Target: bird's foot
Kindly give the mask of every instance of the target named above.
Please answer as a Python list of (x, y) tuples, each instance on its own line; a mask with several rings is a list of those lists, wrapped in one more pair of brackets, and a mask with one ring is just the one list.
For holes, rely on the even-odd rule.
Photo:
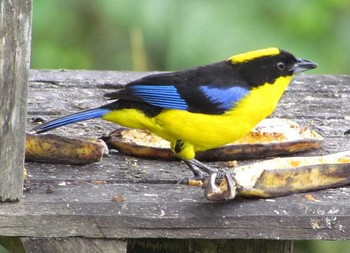
[(211, 173), (204, 182), (203, 186), (205, 193), (205, 198), (211, 201), (220, 201), (234, 199), (237, 193), (237, 189), (240, 188), (238, 185), (234, 176), (227, 173), (225, 173), (223, 177), (218, 175), (217, 173)]

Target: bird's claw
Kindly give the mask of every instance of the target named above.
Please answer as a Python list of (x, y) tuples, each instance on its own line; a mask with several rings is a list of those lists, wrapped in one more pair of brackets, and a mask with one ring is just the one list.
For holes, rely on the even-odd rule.
[[(209, 176), (204, 182), (203, 186), (205, 193), (205, 198), (211, 201), (218, 201), (234, 199), (237, 193), (237, 190), (239, 187), (236, 182), (236, 180), (233, 175), (230, 175), (226, 173), (221, 177), (216, 173), (213, 173), (209, 175)], [(217, 179), (219, 179), (219, 183), (217, 185)]]

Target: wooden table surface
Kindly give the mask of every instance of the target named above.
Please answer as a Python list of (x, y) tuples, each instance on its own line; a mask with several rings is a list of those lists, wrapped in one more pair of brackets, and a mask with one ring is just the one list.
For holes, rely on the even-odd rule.
[[(99, 163), (83, 166), (57, 165), (26, 162), (25, 166), (29, 173), (29, 181), (24, 185), (27, 189), (20, 203), (1, 203), (0, 208), (0, 234), (11, 236), (46, 237), (58, 237), (81, 236), (95, 238), (181, 238), (226, 239), (244, 238), (248, 239), (350, 239), (350, 187), (344, 187), (313, 192), (313, 195), (317, 202), (306, 199), (304, 193), (271, 199), (240, 199), (223, 203), (213, 203), (205, 200), (202, 188), (176, 184), (178, 179), (192, 174), (180, 161), (156, 161), (124, 156), (113, 151)], [(350, 128), (350, 76), (302, 75), (295, 79), (283, 97), (273, 116), (290, 119), (316, 130), (326, 138), (322, 149), (300, 155), (318, 155), (350, 150), (350, 137), (344, 136), (344, 131)], [(39, 116), (49, 119), (101, 105), (105, 102), (102, 95), (116, 87), (147, 74), (147, 73), (87, 71), (58, 71), (32, 70), (30, 75), (28, 113), (28, 130), (32, 127), (31, 119)], [(116, 129), (115, 125), (99, 120), (92, 120), (54, 130), (52, 133), (68, 136), (92, 136), (99, 137)], [(226, 165), (222, 161), (209, 164), (218, 168)], [(117, 202), (111, 201), (114, 196), (122, 197), (125, 201)], [(239, 161), (240, 165), (253, 161)]]

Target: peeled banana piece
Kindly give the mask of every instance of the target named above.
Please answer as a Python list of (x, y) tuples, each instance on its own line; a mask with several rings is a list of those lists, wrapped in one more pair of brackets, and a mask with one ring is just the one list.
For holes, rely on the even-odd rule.
[(226, 174), (223, 178), (219, 179), (217, 174), (213, 174), (209, 176), (208, 180), (204, 182), (205, 197), (209, 200), (215, 201), (233, 199), (237, 196), (263, 198), (269, 198), (287, 195), (294, 193), (311, 191), (350, 184), (350, 151), (323, 156), (278, 158), (234, 168), (233, 172)]
[(105, 143), (101, 140), (96, 139), (94, 140), (86, 140), (64, 137), (51, 134), (39, 135), (26, 133), (25, 154), (25, 161), (65, 164), (78, 165), (84, 165), (100, 161), (104, 154), (108, 153), (108, 149)]

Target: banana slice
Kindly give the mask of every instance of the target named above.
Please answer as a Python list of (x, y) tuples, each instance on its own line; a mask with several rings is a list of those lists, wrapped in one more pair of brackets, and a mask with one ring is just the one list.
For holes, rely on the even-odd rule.
[(96, 139), (94, 140), (86, 140), (69, 138), (51, 134), (41, 135), (36, 135), (27, 133), (25, 147), (25, 160), (28, 161), (52, 163), (80, 165), (90, 164), (91, 163), (100, 161), (104, 154), (108, 153), (108, 149), (105, 143), (101, 140)]
[[(225, 175), (222, 179), (218, 179), (216, 174), (210, 175), (209, 179), (204, 182), (205, 196), (208, 200), (222, 200), (233, 199), (236, 195), (246, 197), (270, 198), (301, 192), (305, 192), (350, 184), (350, 151), (323, 156), (278, 158), (235, 168), (232, 173)], [(215, 183), (219, 180), (218, 185)]]

